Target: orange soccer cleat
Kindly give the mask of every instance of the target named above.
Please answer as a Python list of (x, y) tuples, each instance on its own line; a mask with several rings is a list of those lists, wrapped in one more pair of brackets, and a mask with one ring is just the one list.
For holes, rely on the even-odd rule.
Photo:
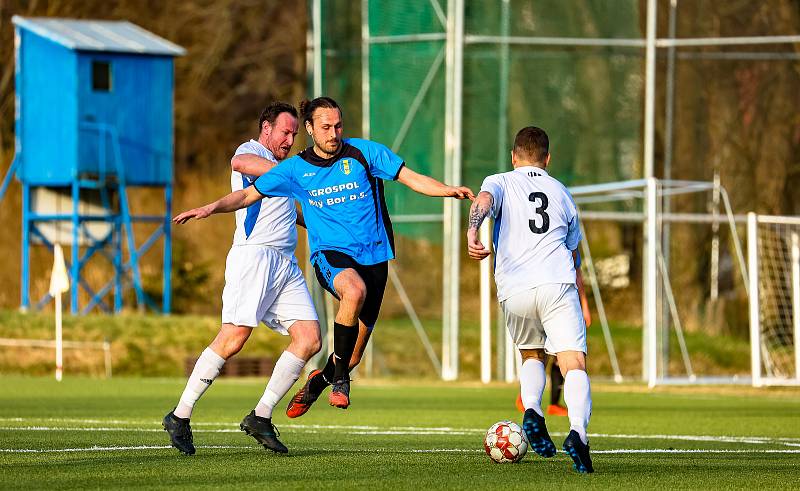
[(331, 392), (329, 395), (329, 402), (331, 406), (337, 407), (343, 409), (347, 409), (350, 404), (349, 394), (350, 388), (350, 380), (346, 379), (341, 379), (334, 381)]
[(303, 387), (293, 396), (286, 410), (286, 413), (289, 418), (296, 418), (306, 413), (310, 408), (313, 403), (317, 400), (321, 393), (321, 392), (314, 393), (311, 388), (312, 380), (318, 377), (322, 377), (322, 373), (321, 370), (313, 370), (309, 375), (307, 380)]
[(516, 407), (519, 411), (524, 413), (525, 412), (525, 408), (523, 404), (522, 398), (520, 393), (517, 398), (516, 401)]
[(567, 408), (559, 405), (552, 404), (547, 407), (547, 414), (557, 416), (568, 416), (568, 412)]

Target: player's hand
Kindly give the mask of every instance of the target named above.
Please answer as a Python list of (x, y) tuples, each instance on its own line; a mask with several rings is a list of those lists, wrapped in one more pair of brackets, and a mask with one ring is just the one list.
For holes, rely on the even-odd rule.
[(196, 208), (182, 213), (176, 216), (172, 219), (173, 223), (180, 224), (184, 224), (193, 218), (197, 219), (201, 219), (206, 218), (211, 215), (211, 211), (208, 207), (204, 206), (205, 207)]
[(482, 260), (489, 256), (492, 253), (487, 249), (486, 249), (478, 237), (478, 230), (474, 229), (468, 229), (467, 236), (468, 254), (470, 258), (477, 260)]
[(588, 305), (584, 305), (582, 309), (583, 311), (583, 316), (585, 323), (586, 328), (590, 327), (592, 322), (592, 318)]
[(467, 187), (463, 186), (450, 186), (448, 197), (453, 197), (461, 200), (466, 199), (474, 200), (475, 196), (471, 189)]

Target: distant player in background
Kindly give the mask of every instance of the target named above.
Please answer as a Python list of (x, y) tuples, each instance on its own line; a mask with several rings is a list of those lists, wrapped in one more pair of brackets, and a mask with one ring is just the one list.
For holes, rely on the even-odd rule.
[[(172, 444), (184, 454), (191, 455), (195, 453), (189, 420), (196, 402), (215, 380), (227, 360), (240, 351), (256, 326), (262, 322), (277, 333), (290, 336), (291, 341), (276, 363), (264, 393), (252, 412), (244, 418), (240, 428), (269, 450), (285, 454), (288, 450), (278, 439), (278, 433), (271, 420), (273, 409), (298, 378), (307, 361), (319, 351), (321, 344), (319, 324), (305, 280), (294, 256), (297, 239), (296, 222), (302, 224), (302, 216), (297, 215), (294, 200), (287, 198), (263, 198), (259, 195), (249, 206), (236, 212), (236, 228), (231, 249), (227, 257), (223, 295), (222, 325), (216, 337), (200, 356), (175, 409), (164, 417), (163, 426), (170, 436)], [(262, 112), (259, 122), (259, 138), (239, 145), (231, 162), (231, 187), (233, 191), (249, 189), (257, 178), (271, 170), (288, 155), (298, 130), (297, 110), (291, 105), (274, 101)]]
[(411, 170), (401, 158), (381, 144), (357, 138), (343, 139), (342, 113), (337, 103), (329, 97), (320, 97), (310, 101), (303, 101), (300, 106), (303, 123), (314, 144), (257, 179), (252, 187), (232, 193), (209, 205), (182, 213), (172, 220), (182, 224), (193, 218), (204, 218), (213, 213), (230, 212), (250, 205), (266, 196), (294, 197), (300, 202), (308, 232), (312, 263), (319, 283), (340, 301), (334, 324), (334, 351), (322, 370), (314, 370), (287, 408), (287, 416), (294, 418), (305, 413), (328, 385), (332, 385), (328, 403), (343, 410), (350, 405), (350, 372), (360, 361), (379, 314), (388, 274), (388, 261), (395, 257), (392, 227), (384, 198), (383, 185), (384, 180), (396, 180), (423, 195), (463, 199), (475, 197), (467, 187), (447, 185)]
[(591, 392), (585, 363), (586, 347), (586, 327), (583, 316), (581, 298), (585, 297), (577, 272), (579, 265), (577, 249), (581, 236), (576, 207), (567, 189), (544, 170), (550, 162), (549, 139), (542, 129), (528, 126), (517, 133), (511, 156), (514, 170), (486, 178), (471, 208), (467, 235), (468, 253), (475, 260), (485, 259), (491, 253), (478, 239), (478, 230), (485, 217), (491, 214), (495, 219), (495, 274), (498, 296), (510, 335), (520, 351), (523, 361), (520, 373), (521, 394), (525, 408), (523, 428), (533, 449), (542, 457), (553, 457), (557, 452), (547, 430), (541, 406), (541, 399), (545, 384), (545, 352), (556, 354), (564, 379), (564, 393), (571, 429), (562, 446), (573, 460), (578, 472), (594, 472), (589, 452), (587, 428), (591, 412)]

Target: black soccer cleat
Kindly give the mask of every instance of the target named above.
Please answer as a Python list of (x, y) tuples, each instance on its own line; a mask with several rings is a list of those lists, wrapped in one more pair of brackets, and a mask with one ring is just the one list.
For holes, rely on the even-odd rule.
[(577, 432), (571, 429), (563, 444), (563, 450), (573, 459), (573, 469), (580, 473), (593, 473), (594, 471), (589, 450), (589, 445), (582, 442)]
[(526, 409), (524, 415), (522, 426), (529, 444), (532, 448), (539, 456), (547, 458), (555, 456), (557, 452), (555, 445), (550, 436), (547, 430), (544, 417), (536, 413), (534, 409)]
[(277, 438), (280, 434), (276, 427), (272, 424), (271, 418), (263, 418), (255, 415), (254, 409), (244, 418), (240, 424), (240, 429), (253, 438), (266, 449), (270, 450), (276, 453), (288, 453), (287, 447), (280, 442)]
[(179, 450), (182, 453), (186, 455), (194, 455), (196, 450), (193, 444), (193, 437), (190, 425), (189, 419), (180, 418), (174, 415), (172, 410), (163, 418), (162, 425), (167, 433), (169, 434), (172, 446)]

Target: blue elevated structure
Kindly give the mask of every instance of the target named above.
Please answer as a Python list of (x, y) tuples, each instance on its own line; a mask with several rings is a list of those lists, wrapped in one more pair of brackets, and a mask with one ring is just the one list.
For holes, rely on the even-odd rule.
[[(16, 58), (16, 157), (8, 174), (15, 173), (23, 188), (21, 308), (30, 308), (30, 245), (43, 244), (52, 250), (55, 230), (59, 241), (72, 246), (68, 267), (71, 279), (70, 304), (72, 313), (84, 313), (96, 308), (107, 311), (118, 311), (123, 307), (124, 289), (131, 285), (139, 308), (146, 306), (168, 313), (170, 309), (171, 231), (170, 223), (173, 179), (173, 58), (185, 54), (184, 49), (129, 22), (14, 17)], [(163, 237), (163, 295), (159, 305), (143, 291), (139, 258)], [(156, 215), (138, 215), (131, 212), (130, 193), (136, 187), (163, 188), (163, 212)], [(82, 277), (82, 269), (97, 252), (106, 257), (113, 267), (113, 278), (95, 292)], [(155, 231), (140, 244), (134, 238), (134, 224), (139, 221), (157, 225)], [(79, 305), (81, 288), (88, 294), (86, 305)], [(50, 300), (47, 295), (34, 305), (40, 308)], [(8, 183), (9, 175), (0, 191), (0, 197)], [(70, 206), (52, 204), (66, 200)]]

